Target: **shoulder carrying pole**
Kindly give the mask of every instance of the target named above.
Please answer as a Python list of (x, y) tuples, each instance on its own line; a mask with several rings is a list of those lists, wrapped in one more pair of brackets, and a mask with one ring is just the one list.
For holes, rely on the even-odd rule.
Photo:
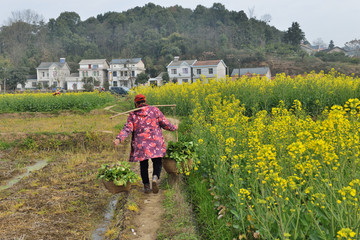
[[(115, 117), (129, 113), (135, 111), (139, 110), (143, 108), (144, 108), (146, 107), (142, 107), (140, 108), (136, 108), (125, 112), (119, 113), (110, 117), (110, 119), (114, 118)], [(173, 105), (152, 105), (150, 106), (161, 107), (176, 107), (176, 104), (171, 104)]]

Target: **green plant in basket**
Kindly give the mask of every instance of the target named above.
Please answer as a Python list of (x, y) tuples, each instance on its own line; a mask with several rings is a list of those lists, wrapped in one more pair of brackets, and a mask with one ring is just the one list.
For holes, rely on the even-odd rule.
[(175, 160), (177, 169), (181, 172), (189, 172), (193, 165), (193, 161), (194, 163), (197, 158), (197, 155), (195, 151), (196, 147), (196, 145), (193, 141), (187, 142), (175, 142), (169, 141), (166, 154), (166, 158), (169, 158)]
[(99, 168), (99, 173), (98, 171), (97, 179), (102, 179), (106, 181), (110, 181), (114, 182), (114, 184), (118, 186), (125, 185), (130, 182), (131, 183), (132, 183), (136, 182), (139, 178), (139, 177), (135, 172), (131, 170), (130, 165), (128, 162), (118, 162), (118, 163), (112, 166), (111, 166), (104, 164)]

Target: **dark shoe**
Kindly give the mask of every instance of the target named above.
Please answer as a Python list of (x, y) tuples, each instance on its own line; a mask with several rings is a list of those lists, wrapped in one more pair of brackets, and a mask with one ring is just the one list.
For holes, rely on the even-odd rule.
[(155, 174), (152, 179), (152, 189), (153, 193), (158, 193), (159, 191), (159, 185), (158, 187), (159, 180), (157, 176)]
[(144, 193), (148, 194), (149, 193), (151, 192), (150, 185), (151, 184), (144, 184)]

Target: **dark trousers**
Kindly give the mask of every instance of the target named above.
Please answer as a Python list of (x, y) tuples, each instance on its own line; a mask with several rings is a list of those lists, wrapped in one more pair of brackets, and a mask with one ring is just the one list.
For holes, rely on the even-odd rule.
[[(146, 160), (140, 161), (140, 168), (141, 176), (143, 184), (147, 184), (151, 183), (149, 181), (148, 167), (149, 163), (148, 159)], [(162, 158), (154, 158), (153, 160), (152, 158), (153, 166), (153, 176), (156, 175), (160, 180), (160, 176), (162, 165)]]

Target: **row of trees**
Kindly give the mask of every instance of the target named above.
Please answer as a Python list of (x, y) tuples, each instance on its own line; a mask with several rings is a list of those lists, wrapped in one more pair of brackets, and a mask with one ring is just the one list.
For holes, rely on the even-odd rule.
[[(92, 17), (82, 21), (79, 15), (75, 12), (63, 12), (57, 18), (53, 18), (46, 22), (36, 13), (30, 10), (15, 12), (6, 25), (1, 27), (0, 36), (0, 65), (9, 68), (15, 65), (17, 69), (22, 68), (26, 74), (36, 74), (35, 68), (43, 61), (58, 61), (59, 57), (65, 57), (73, 72), (77, 71), (78, 63), (81, 59), (102, 58), (110, 59), (121, 58), (142, 57), (151, 76), (156, 76), (159, 72), (164, 71), (167, 64), (177, 55), (183, 58), (202, 60), (216, 58), (224, 59), (232, 67), (238, 66), (239, 55), (242, 62), (251, 61), (258, 58), (256, 51), (260, 47), (288, 44), (296, 45), (305, 37), (298, 23), (293, 23), (287, 32), (282, 32), (268, 24), (272, 16), (258, 20), (252, 16), (248, 17), (244, 11), (229, 11), (220, 3), (215, 3), (209, 8), (199, 5), (193, 10), (175, 6), (166, 8), (150, 3), (142, 7), (136, 7), (124, 12), (109, 12)], [(0, 74), (4, 75), (3, 70)]]

